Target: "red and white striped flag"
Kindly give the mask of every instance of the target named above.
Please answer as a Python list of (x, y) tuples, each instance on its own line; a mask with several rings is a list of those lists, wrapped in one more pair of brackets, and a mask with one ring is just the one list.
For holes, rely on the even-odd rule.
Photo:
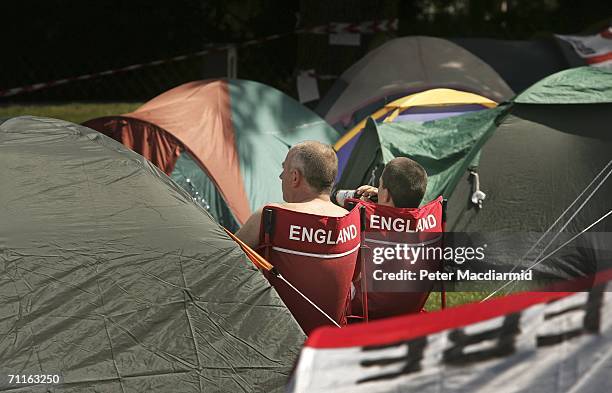
[(497, 298), (481, 303), (452, 308), (437, 312), (392, 318), (365, 324), (353, 325), (343, 329), (321, 328), (311, 334), (304, 345), (288, 388), (288, 392), (376, 393), (388, 392), (449, 393), (527, 392), (554, 393), (568, 392), (581, 393), (610, 391), (610, 373), (612, 362), (612, 271), (601, 272), (590, 284), (594, 286), (587, 292), (529, 292)]
[(592, 66), (603, 67), (612, 67), (612, 27), (610, 27), (596, 35), (584, 36), (556, 35), (557, 37), (571, 44), (574, 49), (580, 57), (584, 58), (587, 63)]

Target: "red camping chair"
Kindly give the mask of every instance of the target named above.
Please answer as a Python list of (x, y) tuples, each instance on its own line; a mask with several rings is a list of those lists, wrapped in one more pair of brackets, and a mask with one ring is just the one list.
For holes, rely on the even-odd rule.
[[(263, 271), (306, 334), (319, 326), (328, 325), (346, 326), (346, 311), (350, 296), (350, 287), (358, 256), (361, 234), (359, 209), (354, 209), (344, 217), (327, 217), (297, 212), (273, 206), (266, 206), (263, 211), (260, 233), (260, 248), (266, 260), (274, 266), (273, 272)], [(277, 278), (274, 273), (280, 273), (285, 280)]]
[[(419, 208), (394, 208), (354, 199), (347, 200), (347, 206), (361, 205), (365, 207), (366, 222), (363, 236), (366, 255), (361, 255), (362, 265), (357, 267), (353, 282), (355, 287), (354, 296), (351, 303), (351, 315), (357, 319), (379, 319), (422, 311), (426, 301), (435, 284), (433, 280), (397, 281), (384, 280), (378, 281), (373, 277), (382, 277), (381, 272), (396, 274), (411, 271), (418, 276), (422, 269), (430, 272), (441, 271), (443, 266), (443, 258), (437, 256), (432, 252), (429, 258), (413, 261), (404, 259), (405, 253), (400, 259), (392, 258), (381, 263), (382, 254), (378, 254), (379, 264), (374, 263), (375, 249), (395, 248), (397, 246), (409, 245), (443, 249), (444, 234), (446, 217), (445, 213), (446, 201), (442, 197), (438, 198)], [(440, 281), (442, 306), (445, 307), (445, 294)]]

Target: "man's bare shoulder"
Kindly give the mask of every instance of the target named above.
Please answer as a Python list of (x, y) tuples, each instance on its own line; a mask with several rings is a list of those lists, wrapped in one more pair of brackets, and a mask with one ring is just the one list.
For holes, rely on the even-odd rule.
[(330, 202), (314, 202), (310, 202), (298, 203), (288, 203), (274, 204), (274, 205), (290, 210), (305, 213), (318, 215), (322, 216), (337, 217), (342, 217), (349, 213), (347, 210)]

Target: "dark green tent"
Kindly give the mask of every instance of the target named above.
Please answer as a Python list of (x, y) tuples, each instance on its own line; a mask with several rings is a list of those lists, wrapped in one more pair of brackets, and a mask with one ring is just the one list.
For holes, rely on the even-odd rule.
[(219, 392), (283, 391), (286, 380), (305, 336), (275, 292), (239, 248), (192, 198), (152, 164), (108, 137), (84, 127), (48, 118), (19, 117), (0, 121), (0, 318), (0, 392), (8, 389), (6, 374), (60, 374), (63, 383), (53, 386), (23, 384), (16, 392)]
[[(337, 188), (353, 188), (368, 182), (376, 183), (384, 163), (397, 156), (411, 157), (424, 165), (430, 176), (426, 200), (442, 194), (449, 198), (448, 231), (488, 233), (491, 259), (507, 266), (529, 266), (587, 228), (589, 233), (581, 235), (572, 243), (573, 247), (565, 247), (548, 260), (538, 264), (537, 268), (548, 277), (558, 278), (586, 274), (612, 262), (612, 216), (606, 216), (612, 209), (612, 157), (612, 73), (596, 68), (585, 67), (564, 71), (542, 80), (507, 104), (494, 109), (426, 123), (369, 123), (367, 132), (354, 150)], [(466, 170), (471, 167), (479, 174), (481, 190), (488, 195), (479, 209), (470, 199), (474, 190), (473, 178)]]
[(504, 111), (505, 106), (461, 116), (452, 117), (440, 120), (421, 123), (417, 122), (377, 123), (373, 120), (369, 119), (361, 137), (353, 150), (336, 188), (341, 189), (351, 189), (363, 184), (371, 184), (376, 185), (385, 163), (396, 157), (407, 156), (422, 164), (427, 170), (429, 176), (427, 193), (423, 202), (431, 200), (442, 194), (449, 183), (453, 181), (458, 173), (464, 173), (462, 167), (467, 156), (477, 142), (481, 140), (494, 123), (498, 115)]

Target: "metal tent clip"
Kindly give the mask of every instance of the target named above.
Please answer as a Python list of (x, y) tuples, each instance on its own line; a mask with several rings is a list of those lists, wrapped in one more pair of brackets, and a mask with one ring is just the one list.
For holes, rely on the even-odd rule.
[(479, 175), (477, 172), (470, 170), (470, 175), (473, 176), (473, 192), (471, 198), (471, 202), (476, 205), (479, 209), (483, 207), (482, 206), (483, 202), (486, 197), (486, 194), (482, 191), (480, 189), (479, 179)]

